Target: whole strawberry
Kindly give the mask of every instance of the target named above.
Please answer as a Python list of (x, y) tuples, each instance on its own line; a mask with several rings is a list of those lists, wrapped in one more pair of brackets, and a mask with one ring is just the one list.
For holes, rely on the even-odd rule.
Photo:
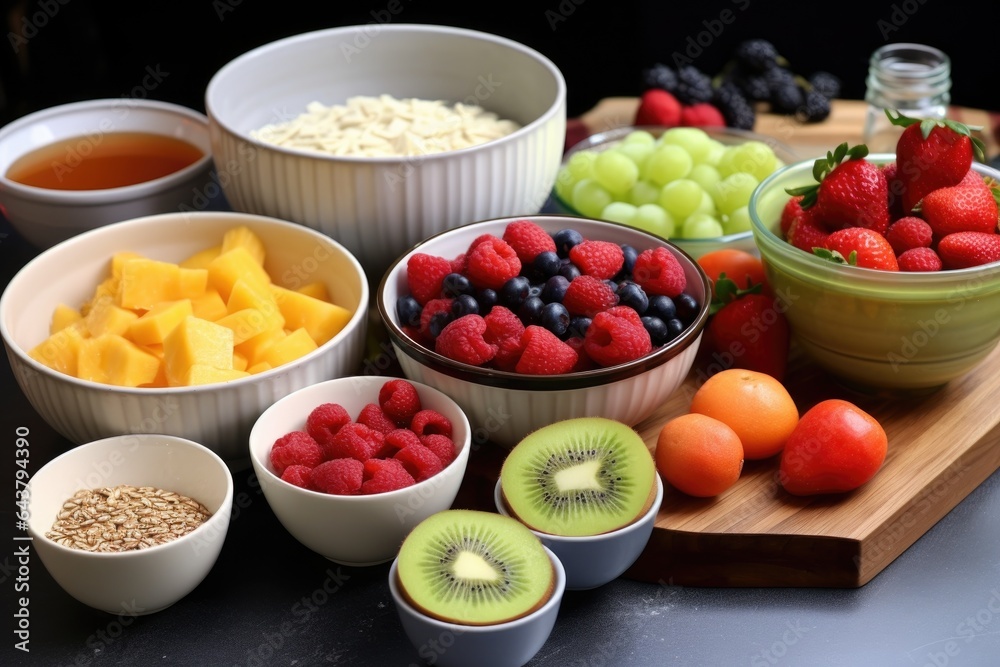
[(890, 223), (887, 182), (884, 174), (878, 166), (864, 159), (868, 153), (868, 148), (864, 144), (851, 147), (845, 142), (824, 157), (815, 161), (812, 173), (818, 184), (786, 190), (793, 196), (803, 195), (800, 205), (804, 209), (814, 208), (815, 219), (830, 231), (853, 227), (862, 227), (884, 234)]
[(651, 89), (644, 92), (640, 99), (640, 104), (635, 115), (634, 126), (653, 126), (657, 125), (672, 127), (679, 125), (681, 121), (682, 105), (671, 93), (660, 89)]
[(740, 368), (766, 373), (779, 380), (783, 379), (786, 370), (790, 343), (790, 329), (782, 308), (778, 307), (773, 297), (761, 294), (745, 294), (729, 302), (713, 315), (706, 330), (706, 341), (713, 356), (719, 363), (725, 362), (727, 367)]
[(984, 159), (982, 141), (971, 136), (971, 130), (980, 128), (967, 126), (954, 120), (921, 119), (911, 118), (899, 113), (894, 117), (888, 108), (885, 113), (893, 124), (905, 128), (897, 142), (896, 150), (897, 176), (902, 188), (902, 208), (904, 214), (909, 214), (926, 195), (935, 190), (958, 184), (970, 169), (973, 158)]
[(926, 194), (916, 209), (933, 230), (935, 238), (939, 239), (956, 232), (969, 231), (992, 233), (997, 231), (999, 211), (996, 198), (997, 194), (995, 190), (977, 175), (974, 179), (965, 179), (957, 185), (940, 188)]
[(825, 259), (838, 263), (867, 268), (891, 271), (898, 271), (899, 267), (892, 247), (883, 235), (872, 230), (859, 227), (853, 227), (832, 232), (826, 239), (825, 246), (814, 250), (815, 254)]
[(1000, 234), (977, 232), (957, 232), (942, 238), (938, 245), (938, 253), (946, 269), (960, 269), (1000, 261)]

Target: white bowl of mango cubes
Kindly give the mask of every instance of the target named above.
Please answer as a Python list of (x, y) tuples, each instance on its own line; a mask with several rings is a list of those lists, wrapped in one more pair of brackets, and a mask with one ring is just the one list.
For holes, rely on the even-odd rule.
[(358, 260), (342, 246), (323, 234), (294, 223), (262, 216), (225, 212), (166, 213), (117, 223), (78, 235), (39, 254), (14, 276), (0, 298), (0, 332), (16, 381), (36, 411), (56, 431), (76, 445), (120, 434), (156, 433), (199, 441), (228, 461), (245, 461), (248, 435), (259, 415), (278, 399), (306, 385), (357, 372), (363, 356), (369, 305), (368, 280)]

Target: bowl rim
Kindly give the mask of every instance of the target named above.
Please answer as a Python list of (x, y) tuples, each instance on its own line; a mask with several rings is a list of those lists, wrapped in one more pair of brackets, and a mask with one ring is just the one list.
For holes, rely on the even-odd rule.
[[(313, 498), (330, 498), (350, 504), (367, 502), (374, 498), (390, 500), (407, 496), (414, 492), (419, 494), (425, 487), (436, 487), (442, 484), (439, 476), (455, 467), (461, 467), (463, 477), (472, 447), (472, 427), (465, 412), (457, 402), (442, 391), (420, 382), (397, 376), (354, 375), (330, 379), (301, 388), (287, 394), (267, 407), (255, 421), (247, 439), (249, 455), (254, 467), (266, 472), (270, 482), (278, 485), (282, 485), (293, 493), (301, 493)], [(423, 392), (434, 396), (450, 405), (461, 416), (466, 438), (460, 443), (461, 449), (457, 451), (454, 459), (438, 473), (407, 487), (370, 495), (338, 495), (302, 488), (284, 480), (271, 469), (269, 463), (258, 455), (253, 445), (259, 425), (280, 405), (307, 391), (321, 391), (322, 389), (361, 382), (372, 387), (380, 386), (392, 379), (401, 379), (413, 385), (419, 393)]]
[(168, 444), (172, 446), (188, 448), (207, 456), (213, 465), (223, 472), (226, 490), (218, 510), (214, 511), (211, 516), (196, 529), (178, 538), (140, 550), (116, 552), (85, 551), (60, 544), (35, 529), (33, 522), (28, 522), (28, 532), (32, 534), (34, 539), (60, 552), (94, 560), (110, 559), (114, 560), (143, 558), (145, 554), (154, 554), (204, 537), (206, 531), (198, 532), (207, 528), (214, 534), (220, 535), (224, 539), (228, 531), (235, 486), (230, 468), (218, 454), (200, 443), (183, 437), (156, 433), (140, 433), (109, 436), (81, 444), (62, 453), (47, 462), (34, 474), (29, 482), (29, 490), (36, 477), (48, 467), (82, 453), (83, 449), (136, 438), (140, 440), (151, 441), (156, 445)]
[[(852, 281), (851, 288), (862, 288), (874, 291), (881, 288), (906, 286), (954, 288), (955, 281), (970, 281), (981, 277), (984, 272), (1000, 275), (1000, 261), (967, 268), (925, 272), (909, 272), (887, 271), (865, 267), (837, 264), (802, 251), (777, 236), (772, 229), (773, 224), (761, 220), (758, 210), (761, 198), (769, 191), (774, 191), (774, 183), (788, 176), (811, 173), (817, 158), (811, 158), (784, 166), (764, 179), (751, 195), (749, 206), (752, 233), (763, 256), (765, 247), (782, 261), (785, 270), (792, 265), (797, 273), (808, 274), (810, 281), (829, 279), (832, 286), (846, 279)], [(979, 173), (1000, 180), (1000, 171), (985, 164), (973, 161), (972, 168)], [(876, 153), (867, 155), (865, 159), (875, 164), (894, 162), (896, 157), (895, 153)], [(901, 273), (906, 273), (903, 283), (898, 280)]]
[[(603, 385), (640, 375), (661, 365), (680, 355), (699, 339), (707, 323), (710, 311), (712, 290), (711, 281), (697, 262), (684, 250), (668, 240), (640, 229), (609, 221), (554, 214), (534, 214), (480, 220), (434, 234), (409, 249), (394, 260), (383, 275), (376, 294), (376, 306), (391, 341), (416, 361), (438, 372), (463, 381), (505, 389), (537, 391), (563, 391)], [(547, 375), (527, 375), (509, 371), (479, 367), (453, 360), (423, 346), (407, 336), (393, 318), (385, 301), (385, 293), (391, 276), (401, 270), (403, 260), (441, 236), (468, 232), (475, 227), (523, 220), (564, 220), (569, 224), (583, 220), (587, 223), (617, 227), (646, 236), (655, 244), (667, 247), (681, 260), (689, 262), (701, 280), (705, 295), (695, 319), (678, 337), (640, 358), (618, 365), (570, 373)]]
[(335, 164), (369, 165), (390, 167), (417, 162), (434, 162), (468, 154), (484, 148), (516, 141), (546, 124), (558, 113), (564, 113), (567, 88), (564, 76), (551, 59), (531, 47), (504, 37), (476, 30), (436, 24), (397, 23), (380, 25), (378, 30), (392, 33), (408, 32), (470, 37), (499, 45), (530, 57), (547, 69), (556, 83), (553, 102), (542, 114), (507, 135), (479, 144), (462, 148), (425, 154), (417, 157), (409, 156), (338, 156), (305, 149), (280, 146), (252, 137), (248, 133), (236, 130), (230, 121), (220, 116), (211, 103), (222, 81), (231, 71), (253, 60), (267, 56), (271, 52), (301, 43), (346, 34), (370, 31), (370, 25), (351, 25), (315, 30), (286, 37), (261, 45), (233, 58), (214, 73), (206, 87), (204, 96), (206, 113), (210, 127), (214, 125), (233, 137), (260, 150), (266, 150), (292, 158), (312, 159)]
[[(100, 391), (123, 395), (157, 398), (177, 394), (194, 394), (241, 387), (284, 374), (292, 367), (310, 363), (320, 355), (341, 342), (356, 328), (367, 324), (370, 307), (370, 292), (369, 281), (359, 260), (336, 240), (314, 229), (286, 220), (262, 215), (232, 211), (195, 211), (154, 214), (113, 223), (83, 232), (40, 252), (14, 274), (0, 295), (0, 337), (8, 351), (34, 372), (64, 383), (90, 391)], [(290, 231), (300, 231), (321, 242), (330, 244), (341, 252), (359, 278), (360, 292), (358, 305), (348, 322), (333, 338), (303, 356), (260, 373), (226, 381), (200, 385), (168, 387), (129, 387), (102, 383), (75, 377), (53, 369), (35, 360), (17, 343), (7, 327), (7, 302), (13, 289), (29, 268), (43, 261), (52, 253), (96, 235), (111, 235), (121, 226), (148, 225), (155, 224), (164, 218), (189, 217), (233, 218), (233, 222), (250, 220), (264, 224), (273, 224)]]
[[(0, 171), (0, 195), (6, 191), (27, 199), (51, 205), (80, 206), (110, 204), (149, 196), (180, 184), (211, 165), (213, 158), (211, 149), (204, 151), (199, 159), (187, 166), (157, 178), (119, 187), (87, 190), (64, 190), (27, 185), (10, 179), (7, 169)], [(95, 110), (124, 108), (142, 111), (160, 111), (173, 114), (193, 122), (202, 131), (207, 143), (209, 138), (209, 120), (206, 115), (185, 106), (157, 100), (134, 98), (98, 98), (59, 105), (42, 109), (23, 116), (0, 128), (0, 142), (10, 135), (36, 123), (50, 118)], [(83, 129), (69, 138), (89, 136), (90, 130)], [(17, 156), (12, 162), (34, 152), (37, 148)], [(98, 131), (103, 135), (110, 132)]]

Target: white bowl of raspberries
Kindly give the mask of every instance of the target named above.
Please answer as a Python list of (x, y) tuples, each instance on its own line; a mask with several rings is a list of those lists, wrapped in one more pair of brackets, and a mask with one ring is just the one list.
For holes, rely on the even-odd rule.
[(405, 377), (436, 388), (453, 398), (470, 418), (473, 442), (511, 447), (531, 431), (558, 420), (584, 416), (601, 416), (634, 425), (646, 418), (679, 387), (693, 364), (710, 306), (710, 282), (692, 257), (662, 238), (627, 225), (570, 216), (538, 215), (481, 221), (433, 236), (398, 259), (384, 276), (376, 300), (396, 357)]
[(325, 381), (293, 392), (270, 406), (255, 423), (249, 438), (251, 461), (268, 505), (288, 532), (306, 547), (336, 562), (355, 566), (380, 564), (394, 558), (405, 535), (420, 521), (434, 513), (449, 508), (458, 494), (469, 459), (471, 431), (466, 415), (455, 402), (436, 389), (401, 378), (378, 376), (352, 376)]

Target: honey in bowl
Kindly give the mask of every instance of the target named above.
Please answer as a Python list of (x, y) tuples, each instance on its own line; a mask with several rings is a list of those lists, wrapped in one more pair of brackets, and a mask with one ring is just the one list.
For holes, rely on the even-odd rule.
[(199, 148), (183, 140), (171, 136), (140, 132), (118, 132), (91, 136), (80, 136), (60, 141), (32, 151), (12, 163), (6, 174), (8, 179), (26, 185), (41, 188), (61, 190), (97, 190), (122, 187), (157, 179), (180, 170), (198, 161), (204, 154)]

